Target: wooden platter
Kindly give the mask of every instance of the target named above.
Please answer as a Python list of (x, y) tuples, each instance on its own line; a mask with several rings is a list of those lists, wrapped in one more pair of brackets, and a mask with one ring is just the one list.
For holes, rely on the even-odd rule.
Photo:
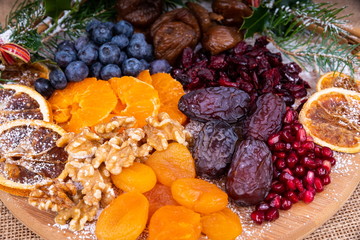
[[(322, 193), (317, 194), (314, 201), (310, 204), (298, 203), (293, 206), (289, 211), (280, 211), (280, 218), (274, 222), (261, 225), (254, 225), (249, 218), (251, 208), (236, 208), (235, 210), (239, 212), (243, 226), (243, 234), (236, 239), (242, 240), (273, 239), (282, 239), (286, 240), (293, 239), (302, 239), (322, 225), (327, 220), (336, 213), (351, 195), (360, 181), (360, 154), (343, 154), (337, 153), (335, 157), (338, 161), (331, 174), (331, 184), (327, 185)], [(14, 215), (17, 218), (33, 231), (46, 240), (81, 239), (96, 239), (92, 231), (95, 224), (91, 224), (83, 231), (74, 233), (54, 225), (54, 214), (49, 212), (41, 211), (29, 205), (26, 198), (17, 197), (0, 191), (0, 199)]]

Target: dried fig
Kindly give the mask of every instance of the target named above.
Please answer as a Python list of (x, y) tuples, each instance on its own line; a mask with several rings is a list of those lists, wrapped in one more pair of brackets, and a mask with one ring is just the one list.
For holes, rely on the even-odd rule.
[(162, 0), (117, 0), (116, 7), (118, 15), (118, 20), (122, 19), (126, 20), (130, 22), (137, 27), (141, 27), (143, 28), (149, 26), (160, 16), (162, 12), (163, 2)]
[(252, 12), (251, 8), (249, 7), (244, 3), (238, 0), (214, 0), (212, 4), (212, 8), (214, 12), (219, 14), (223, 16), (224, 18), (222, 22), (223, 24), (228, 25), (240, 27), (243, 21), (243, 18), (249, 16), (253, 13)]
[(157, 58), (162, 59), (167, 59), (170, 63), (174, 63), (177, 58), (182, 52), (184, 48), (189, 47), (195, 47), (200, 37), (200, 28), (196, 19), (191, 12), (187, 9), (181, 8), (166, 13), (161, 16), (154, 23), (151, 27), (151, 33), (155, 50), (155, 54)]

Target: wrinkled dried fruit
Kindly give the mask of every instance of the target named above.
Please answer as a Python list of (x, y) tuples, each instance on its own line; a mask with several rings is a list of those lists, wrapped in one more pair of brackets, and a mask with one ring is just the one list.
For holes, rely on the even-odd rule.
[(282, 122), (285, 112), (286, 108), (286, 104), (280, 97), (276, 95), (271, 93), (266, 93), (268, 94), (261, 95), (256, 102), (256, 109), (254, 113), (245, 121), (244, 132), (245, 138), (258, 140), (267, 141), (270, 135), (280, 130)]
[(174, 199), (171, 192), (171, 188), (162, 184), (158, 183), (149, 191), (144, 193), (144, 196), (148, 199), (149, 203), (149, 220), (156, 210), (164, 206), (171, 205), (175, 205), (173, 206), (179, 205)]
[(252, 13), (252, 12), (251, 8), (241, 1), (235, 0), (214, 0), (212, 4), (212, 8), (214, 12), (219, 14), (223, 16), (225, 18), (222, 22), (226, 25), (231, 25), (239, 27), (241, 26), (244, 17), (249, 17)]
[(149, 205), (148, 200), (141, 193), (135, 192), (129, 192), (121, 195), (111, 202), (109, 206), (102, 211), (96, 224), (96, 228), (95, 232), (96, 236), (99, 240), (136, 240), (145, 228), (148, 217), (148, 213)]
[(178, 106), (180, 111), (181, 111), (191, 119), (203, 122), (211, 120), (222, 120), (232, 124), (243, 119), (248, 111), (250, 102), (250, 98), (248, 94), (241, 90), (230, 87), (221, 87), (212, 87), (191, 91), (180, 98)]
[(170, 238), (173, 240), (198, 240), (201, 234), (200, 214), (196, 213), (193, 211), (182, 206), (164, 206), (157, 210), (153, 215), (150, 221), (149, 228), (149, 240), (167, 240)]
[(256, 140), (243, 140), (236, 148), (232, 160), (231, 166), (227, 176), (226, 185), (226, 190), (228, 194), (237, 204), (244, 205), (254, 205), (264, 200), (271, 187), (273, 172), (273, 168), (270, 150), (264, 142)]
[(135, 191), (142, 193), (146, 192), (150, 190), (155, 186), (156, 182), (156, 176), (152, 168), (142, 163), (135, 162), (129, 167), (123, 168), (121, 173), (117, 175), (111, 175), (111, 178), (115, 186), (121, 189), (126, 192)]
[(215, 185), (204, 180), (193, 178), (183, 178), (181, 179), (176, 179), (171, 186), (171, 191), (174, 199), (180, 204), (196, 212), (208, 214), (214, 212), (219, 211), (225, 208), (228, 202), (228, 195)]
[(228, 208), (223, 209), (223, 210), (206, 215), (201, 216), (202, 232), (205, 234), (212, 240), (233, 240), (242, 233), (242, 227), (239, 216), (233, 212)]
[(190, 152), (184, 145), (177, 143), (171, 143), (166, 150), (162, 151), (155, 151), (145, 162), (145, 164), (151, 167), (154, 171), (156, 175), (159, 182), (167, 186), (171, 186), (171, 185), (176, 179), (180, 178), (195, 177), (195, 166), (194, 161)]
[(193, 149), (193, 156), (195, 160), (196, 169), (197, 175), (204, 177), (215, 178), (220, 177), (224, 175), (230, 164), (232, 155), (234, 151), (236, 142), (238, 138), (233, 127), (227, 123), (223, 121), (208, 121), (203, 127), (195, 141)]

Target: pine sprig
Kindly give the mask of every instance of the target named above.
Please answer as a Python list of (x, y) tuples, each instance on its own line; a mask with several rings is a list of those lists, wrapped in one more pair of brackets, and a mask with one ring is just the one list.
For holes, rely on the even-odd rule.
[(270, 41), (282, 52), (303, 65), (312, 65), (316, 63), (321, 71), (325, 72), (330, 71), (342, 71), (346, 68), (352, 73), (360, 64), (358, 58), (351, 53), (360, 49), (360, 44), (349, 44), (349, 42), (356, 43), (347, 31), (341, 27), (347, 22), (344, 19), (349, 16), (338, 16), (344, 8), (336, 8), (335, 4), (323, 3), (317, 4), (303, 0), (303, 3), (296, 2), (286, 5), (282, 5), (279, 1), (273, 5), (269, 4), (264, 4), (258, 8), (254, 9), (254, 15), (247, 19), (242, 27), (247, 29), (245, 36), (250, 37), (256, 32), (267, 35)]

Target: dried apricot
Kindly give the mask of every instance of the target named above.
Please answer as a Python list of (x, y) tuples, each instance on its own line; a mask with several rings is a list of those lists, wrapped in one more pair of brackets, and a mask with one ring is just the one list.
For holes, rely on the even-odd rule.
[(178, 203), (173, 199), (171, 191), (171, 188), (162, 184), (158, 183), (149, 191), (144, 193), (144, 196), (148, 199), (149, 203), (149, 219), (153, 215), (155, 211), (164, 206), (171, 205), (178, 205)]
[(146, 192), (150, 190), (155, 186), (156, 182), (156, 176), (152, 168), (142, 163), (135, 162), (129, 167), (123, 168), (121, 173), (117, 175), (112, 175), (111, 177), (113, 182), (115, 186), (121, 189), (126, 192), (135, 191), (142, 193)]
[(173, 197), (178, 203), (195, 211), (196, 212), (207, 214), (214, 212), (219, 211), (223, 209), (227, 206), (228, 202), (228, 198), (227, 194), (215, 185), (204, 180), (193, 178), (183, 178), (181, 179), (176, 179), (171, 186), (171, 190)]
[(195, 177), (195, 166), (194, 161), (190, 152), (187, 147), (181, 144), (177, 143), (171, 143), (166, 150), (162, 151), (156, 151), (144, 162), (153, 169), (156, 175), (159, 182), (167, 186), (171, 186), (172, 182), (180, 178), (184, 178)]
[(144, 195), (138, 192), (129, 192), (121, 195), (111, 202), (109, 206), (102, 211), (97, 222), (95, 231), (96, 237), (100, 240), (136, 240), (145, 228), (147, 222), (149, 205), (148, 201)]
[(223, 210), (206, 215), (201, 217), (202, 231), (205, 234), (212, 240), (233, 240), (242, 233), (242, 227), (239, 216), (233, 212), (228, 208), (223, 209)]
[(166, 240), (170, 239), (175, 240), (198, 240), (201, 234), (200, 214), (196, 213), (193, 211), (182, 206), (164, 206), (157, 210), (153, 215), (150, 221), (149, 228), (149, 240)]

